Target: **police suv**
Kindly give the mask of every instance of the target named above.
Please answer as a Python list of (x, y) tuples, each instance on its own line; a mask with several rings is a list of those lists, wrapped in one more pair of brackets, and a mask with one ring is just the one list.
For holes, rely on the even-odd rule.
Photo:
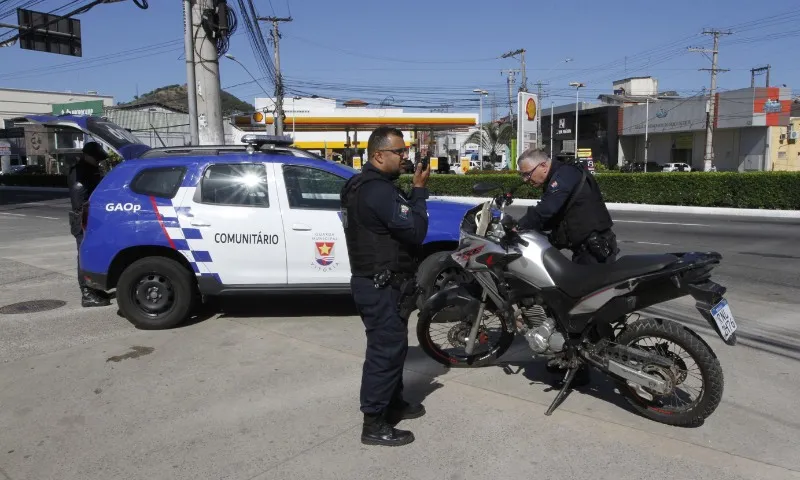
[[(106, 174), (84, 209), (83, 226), (85, 234), (79, 253), (79, 270), (90, 286), (104, 290), (116, 289), (118, 306), (125, 317), (139, 328), (170, 328), (186, 320), (201, 297), (243, 293), (349, 293), (350, 269), (341, 218), (339, 193), (343, 185), (357, 170), (290, 146), (291, 138), (246, 134), (241, 145), (150, 148), (126, 130), (102, 118), (78, 116), (31, 116), (25, 117), (29, 122), (76, 130), (113, 149), (125, 160)], [(425, 243), (425, 255), (454, 250), (458, 244), (459, 223), (469, 205), (429, 199), (429, 228)]]

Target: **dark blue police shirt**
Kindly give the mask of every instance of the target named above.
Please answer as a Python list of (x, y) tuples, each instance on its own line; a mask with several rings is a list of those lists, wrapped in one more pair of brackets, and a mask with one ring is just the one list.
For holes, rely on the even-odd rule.
[[(426, 200), (429, 196), (427, 188), (413, 188), (407, 197), (402, 190), (392, 183), (380, 181), (371, 181), (365, 183), (361, 188), (359, 199), (360, 219), (364, 227), (377, 234), (389, 234), (401, 243), (412, 245), (421, 245), (426, 237), (428, 228), (428, 220)], [(363, 169), (377, 169), (367, 162)], [(392, 178), (381, 172), (377, 172), (389, 179)]]
[(547, 180), (540, 200), (537, 205), (528, 207), (525, 215), (518, 220), (518, 227), (522, 230), (548, 230), (554, 227), (547, 223), (564, 208), (572, 192), (580, 183), (582, 176), (582, 171), (576, 167), (568, 164), (558, 164), (553, 160), (551, 167), (554, 171)]

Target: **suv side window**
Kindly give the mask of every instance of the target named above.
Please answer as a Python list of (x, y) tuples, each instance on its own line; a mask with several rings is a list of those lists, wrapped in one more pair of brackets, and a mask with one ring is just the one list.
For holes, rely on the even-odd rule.
[(130, 187), (133, 192), (144, 195), (172, 199), (177, 192), (183, 180), (186, 171), (185, 167), (174, 166), (176, 167), (160, 167), (150, 168), (140, 171), (133, 179)]
[(283, 165), (283, 175), (290, 208), (336, 210), (341, 208), (340, 193), (346, 181), (344, 178), (326, 171), (311, 167), (292, 165)]
[(269, 208), (269, 201), (266, 168), (264, 164), (257, 163), (253, 164), (214, 164), (207, 167), (200, 182), (199, 197), (199, 203), (227, 206), (244, 206)]

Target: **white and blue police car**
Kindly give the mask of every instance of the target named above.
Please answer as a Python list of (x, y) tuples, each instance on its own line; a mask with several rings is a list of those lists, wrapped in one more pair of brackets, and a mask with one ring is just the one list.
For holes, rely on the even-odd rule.
[[(246, 135), (242, 145), (149, 148), (124, 128), (102, 118), (69, 115), (59, 116), (26, 116), (27, 121), (80, 131), (117, 152), (124, 160), (106, 175), (91, 196), (83, 218), (84, 239), (79, 252), (79, 270), (90, 286), (107, 291), (115, 289), (120, 312), (137, 327), (153, 329), (172, 328), (187, 319), (203, 297), (250, 293), (349, 293), (350, 269), (340, 212), (340, 188), (357, 170), (290, 146), (291, 138)], [(425, 256), (453, 251), (458, 245), (459, 223), (470, 205), (429, 199), (429, 229), (424, 245)]]

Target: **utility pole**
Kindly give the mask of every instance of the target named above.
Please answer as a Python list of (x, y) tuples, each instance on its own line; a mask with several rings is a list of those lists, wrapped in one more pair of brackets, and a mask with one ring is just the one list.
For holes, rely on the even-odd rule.
[(197, 107), (197, 84), (195, 72), (195, 64), (194, 57), (192, 7), (191, 0), (184, 0), (184, 52), (186, 64), (187, 78), (187, 95), (189, 115), (190, 131), (190, 145), (199, 145), (199, 137)]
[(510, 69), (508, 70), (502, 70), (501, 75), (508, 73), (507, 83), (508, 87), (509, 103), (509, 123), (513, 124), (513, 91), (512, 86), (515, 81), (514, 74), (519, 71)]
[(712, 166), (714, 157), (713, 148), (713, 126), (716, 108), (716, 78), (718, 72), (724, 72), (730, 70), (718, 68), (718, 61), (719, 39), (720, 35), (731, 35), (732, 31), (724, 32), (714, 29), (702, 31), (703, 35), (713, 35), (714, 41), (713, 49), (709, 52), (707, 49), (689, 48), (690, 51), (705, 53), (712, 53), (712, 69), (699, 69), (702, 71), (711, 71), (711, 83), (706, 130), (706, 142), (704, 158), (704, 171), (710, 171)]
[(541, 82), (541, 80), (535, 84), (537, 87), (537, 116), (538, 120), (537, 129), (537, 139), (538, 143), (537, 147), (541, 147), (541, 140), (542, 136), (541, 127), (541, 112), (542, 90), (542, 86), (550, 84)]
[(192, 17), (192, 32), (195, 68), (198, 129), (199, 145), (223, 145), (225, 142), (221, 103), (221, 92), (217, 46), (215, 40), (209, 37), (209, 33), (203, 25), (209, 11), (213, 12), (215, 9), (214, 0), (193, 0)]
[(768, 65), (761, 67), (751, 69), (751, 88), (755, 88), (755, 78), (756, 74), (766, 71), (766, 78), (765, 87), (769, 87), (769, 82), (771, 65)]
[(527, 78), (526, 74), (525, 49), (520, 49), (508, 52), (502, 55), (501, 58), (505, 58), (514, 57), (517, 55), (521, 55), (521, 69), (522, 79), (519, 91), (523, 92), (527, 92)]
[(290, 17), (259, 17), (258, 20), (263, 21), (268, 21), (273, 23), (272, 35), (274, 44), (275, 58), (276, 81), (275, 85), (276, 105), (276, 135), (281, 136), (284, 130), (284, 119), (283, 98), (284, 94), (282, 78), (280, 67), (280, 57), (279, 42), (280, 38), (279, 27), (279, 22), (290, 22), (294, 19)]

